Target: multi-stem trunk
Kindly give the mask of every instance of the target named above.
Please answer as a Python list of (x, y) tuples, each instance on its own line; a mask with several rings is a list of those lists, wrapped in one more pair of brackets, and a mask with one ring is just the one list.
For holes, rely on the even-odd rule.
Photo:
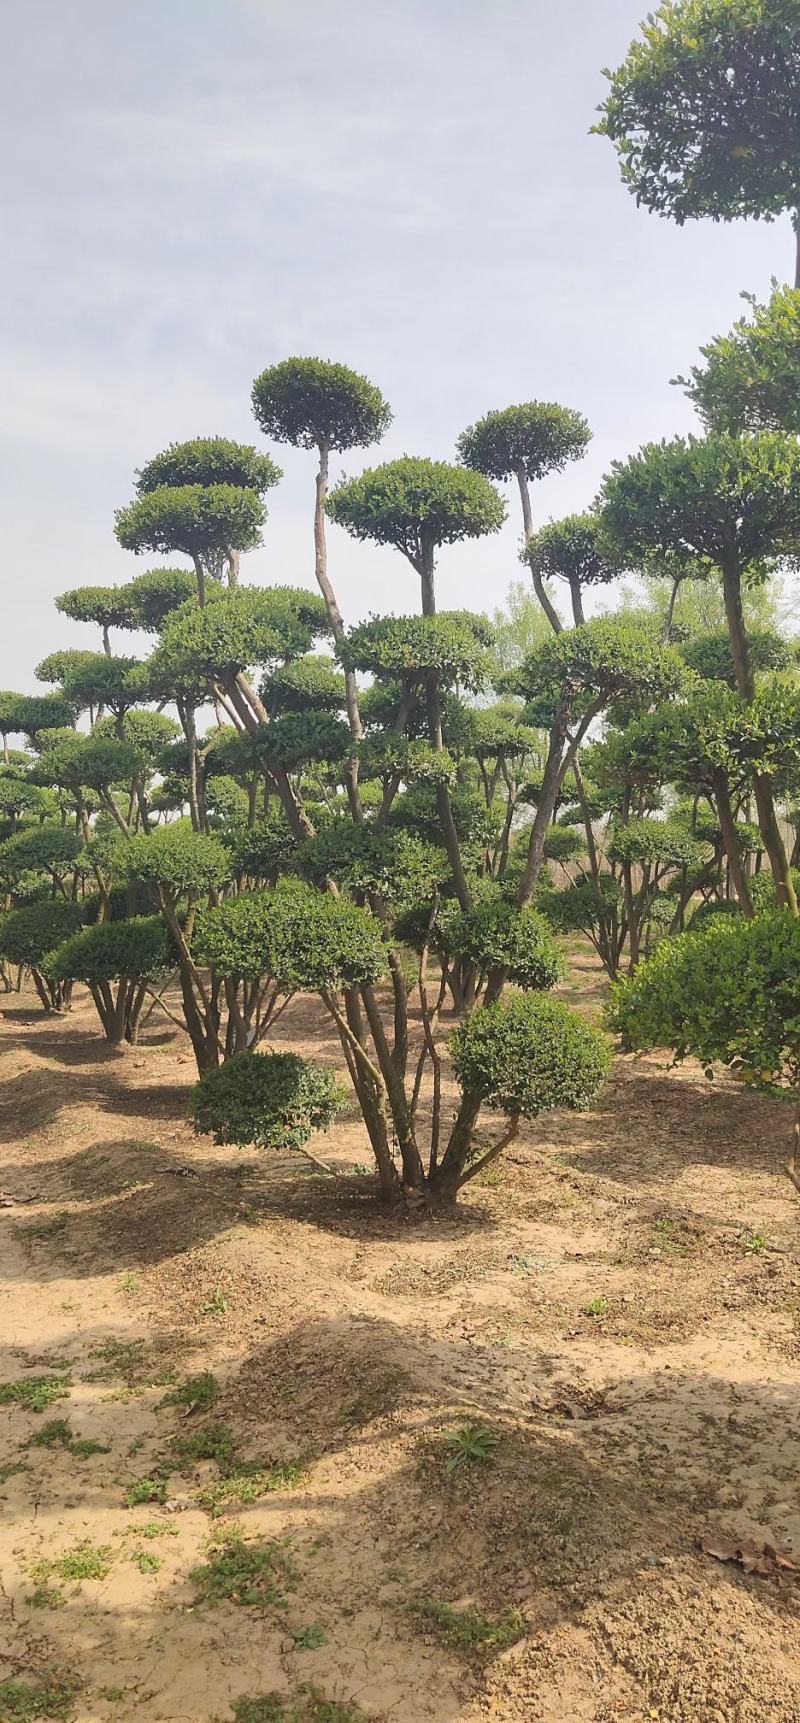
[[(789, 861), (777, 818), (771, 779), (764, 772), (754, 772), (753, 787), (760, 829), (772, 871), (778, 904), (797, 916), (798, 908)], [(745, 704), (752, 704), (755, 698), (755, 685), (743, 612), (741, 586), (741, 571), (734, 556), (726, 560), (722, 570), (725, 607), (738, 691)]]

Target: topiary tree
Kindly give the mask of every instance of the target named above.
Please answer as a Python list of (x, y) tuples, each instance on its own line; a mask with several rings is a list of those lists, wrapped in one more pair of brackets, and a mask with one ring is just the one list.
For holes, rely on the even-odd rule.
[[(569, 586), (574, 623), (580, 626), (585, 620), (583, 608), (583, 592), (586, 586), (606, 584), (618, 576), (621, 570), (602, 542), (597, 519), (592, 513), (568, 516), (559, 522), (551, 522), (527, 539), (525, 553), (535, 579), (541, 584), (553, 578), (566, 581)], [(557, 633), (562, 626), (558, 619)]]
[(192, 935), (199, 905), (213, 901), (230, 876), (231, 864), (227, 850), (216, 837), (196, 832), (189, 820), (179, 820), (133, 839), (126, 853), (125, 863), (128, 876), (150, 887), (176, 950), (185, 1022), (200, 1073), (219, 1063), (220, 983), (213, 975), (208, 983), (192, 953)]
[[(800, 921), (775, 911), (749, 919), (718, 915), (678, 939), (662, 942), (649, 962), (616, 988), (609, 1019), (628, 1047), (643, 1051), (657, 1046), (670, 1047), (679, 1061), (690, 1055), (699, 1059), (711, 1077), (715, 1065), (722, 1065), (759, 1091), (800, 1101), (800, 1026), (797, 1003), (800, 980)], [(800, 1129), (796, 1123), (794, 1150), (788, 1167), (794, 1183), (800, 1188), (798, 1165)]]
[[(229, 439), (216, 437), (195, 439), (170, 445), (137, 472), (137, 492), (140, 498), (154, 492), (183, 487), (201, 486), (209, 490), (218, 487), (239, 489), (263, 500), (266, 491), (279, 482), (283, 472), (269, 457), (256, 451), (254, 447), (237, 443)], [(201, 556), (206, 573), (219, 576), (225, 562), (230, 586), (238, 585), (240, 552), (255, 545), (238, 541), (238, 536), (247, 520), (247, 513), (237, 516), (225, 545), (207, 542)], [(187, 548), (177, 543), (175, 549)]]
[(623, 179), (640, 204), (679, 223), (703, 217), (725, 222), (748, 216), (768, 220), (792, 210), (798, 233), (798, 269), (796, 285), (800, 287), (800, 226), (797, 213), (800, 182), (800, 25), (794, 0), (665, 0), (642, 26), (642, 39), (633, 42), (622, 65), (608, 76), (611, 88), (594, 131), (611, 138), (619, 155)]
[(162, 921), (157, 915), (104, 922), (72, 934), (42, 961), (50, 982), (66, 984), (82, 980), (89, 988), (109, 1044), (136, 1043), (144, 1000), (155, 978), (170, 971), (174, 964), (174, 948)]
[[(423, 619), (433, 619), (435, 612), (435, 560), (439, 546), (498, 531), (505, 517), (505, 506), (493, 486), (480, 474), (461, 470), (444, 463), (404, 457), (339, 485), (328, 498), (328, 513), (358, 539), (393, 545), (405, 555), (420, 576)], [(438, 808), (457, 892), (463, 907), (468, 907), (469, 895), (454, 827), (447, 783), (439, 781), (436, 788)], [(441, 678), (434, 666), (424, 680), (429, 740), (435, 751), (443, 751)], [(351, 668), (353, 661), (349, 646), (342, 650), (343, 661)]]
[(189, 569), (161, 567), (146, 571), (126, 583), (122, 590), (127, 598), (131, 622), (117, 625), (139, 628), (151, 632), (157, 632), (171, 613), (196, 597), (197, 587), (195, 575)]
[[(521, 498), (525, 551), (534, 533), (530, 486), (552, 472), (560, 471), (571, 461), (582, 457), (591, 438), (589, 426), (581, 413), (554, 403), (533, 401), (490, 413), (461, 434), (457, 442), (459, 458), (468, 467), (502, 483), (516, 478)], [(531, 563), (535, 594), (555, 632), (561, 627), (560, 617), (551, 602), (538, 567)]]
[[(755, 698), (755, 682), (742, 606), (743, 584), (761, 582), (780, 560), (797, 560), (800, 553), (800, 449), (796, 439), (777, 432), (737, 438), (721, 434), (648, 445), (626, 463), (615, 463), (601, 488), (602, 530), (613, 549), (623, 556), (639, 557), (654, 552), (690, 554), (704, 567), (718, 570), (722, 578), (729, 634), (740, 698), (748, 704)], [(797, 905), (769, 778), (757, 771), (752, 779), (760, 825), (780, 900), (796, 915)]]
[[(94, 793), (104, 811), (108, 814), (125, 837), (130, 836), (133, 828), (133, 809), (137, 802), (147, 824), (144, 777), (147, 767), (147, 752), (130, 741), (100, 733), (83, 735), (73, 731), (62, 731), (47, 737), (35, 769), (37, 780), (66, 790), (72, 796), (84, 837), (89, 836), (90, 792)], [(128, 793), (128, 815), (121, 808), (115, 791), (120, 784), (126, 786)]]
[[(583, 1111), (592, 1105), (601, 1091), (610, 1063), (610, 1049), (604, 1035), (561, 1001), (532, 993), (478, 1008), (454, 1033), (450, 1043), (455, 1071), (462, 1090), (462, 1100), (451, 1139), (441, 1165), (440, 1188), (457, 1191), (495, 1160), (518, 1133), (520, 1119), (534, 1119), (542, 1112), (556, 1108)], [(475, 1155), (472, 1133), (482, 1105), (506, 1115), (509, 1123), (500, 1138), (484, 1154)]]
[(75, 834), (59, 825), (44, 824), (34, 827), (24, 828), (0, 844), (0, 878), (9, 890), (13, 889), (17, 881), (28, 872), (47, 875), (52, 895), (67, 895), (66, 882), (81, 846)]
[(254, 1145), (267, 1150), (302, 1150), (319, 1166), (319, 1159), (305, 1148), (314, 1132), (330, 1128), (346, 1102), (332, 1070), (292, 1053), (236, 1053), (220, 1067), (203, 1075), (192, 1098), (192, 1116), (197, 1133), (212, 1135), (218, 1144)]
[[(393, 414), (378, 388), (365, 377), (343, 365), (317, 359), (293, 357), (268, 368), (255, 379), (252, 392), (253, 411), (262, 432), (278, 441), (319, 452), (314, 518), (315, 577), (323, 595), (334, 640), (338, 647), (344, 638), (344, 625), (338, 601), (328, 574), (325, 517), (328, 490), (330, 453), (378, 443), (390, 425)], [(359, 711), (357, 685), (351, 672), (346, 675), (346, 708), (353, 737), (358, 741), (363, 733)], [(352, 769), (348, 779), (351, 804), (356, 809), (356, 773)]]
[(92, 908), (85, 902), (50, 900), (23, 905), (0, 918), (0, 959), (16, 967), (20, 971), (28, 969), (45, 1012), (59, 1012), (69, 1009), (71, 1003), (72, 981), (51, 974), (47, 960), (53, 949), (77, 931), (88, 918)]
[(75, 621), (98, 624), (102, 632), (103, 649), (106, 655), (111, 656), (111, 648), (109, 631), (112, 626), (128, 630), (135, 626), (135, 612), (125, 589), (113, 586), (82, 586), (58, 595), (55, 601), (58, 610)]
[(742, 316), (728, 335), (717, 337), (701, 349), (705, 364), (692, 367), (689, 378), (678, 378), (708, 430), (736, 434), (766, 430), (800, 431), (800, 292), (790, 287), (776, 287), (768, 303), (760, 305), (752, 294), (742, 294), (752, 311), (752, 319)]
[(138, 554), (153, 552), (167, 555), (177, 550), (190, 557), (195, 568), (198, 598), (201, 606), (207, 601), (207, 577), (218, 578), (225, 565), (238, 568), (238, 555), (260, 546), (262, 527), (266, 518), (266, 507), (257, 491), (229, 484), (164, 485), (143, 492), (130, 505), (115, 512), (115, 534), (121, 546)]
[(612, 703), (633, 702), (646, 706), (675, 695), (685, 683), (687, 672), (674, 648), (663, 646), (652, 631), (622, 617), (605, 617), (560, 633), (533, 654), (509, 679), (517, 692), (530, 699), (529, 721), (545, 721), (549, 729), (548, 751), (528, 842), (528, 850), (520, 887), (520, 902), (530, 904), (538, 887), (549, 829), (567, 772), (573, 769), (578, 750), (596, 717)]
[(9, 694), (3, 696), (4, 707), (2, 717), (4, 739), (12, 734), (25, 735), (35, 746), (41, 733), (62, 728), (72, 728), (75, 717), (75, 710), (65, 696), (59, 693), (48, 695)]

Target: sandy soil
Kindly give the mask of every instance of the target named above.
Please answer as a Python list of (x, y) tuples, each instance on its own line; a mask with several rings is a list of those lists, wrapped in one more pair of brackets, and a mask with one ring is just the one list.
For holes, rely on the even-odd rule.
[[(363, 1715), (377, 1723), (607, 1723), (657, 1718), (681, 1723), (796, 1723), (800, 1716), (799, 1586), (790, 1569), (765, 1579), (702, 1553), (701, 1541), (716, 1537), (765, 1541), (800, 1558), (798, 1451), (800, 1352), (800, 1209), (780, 1164), (788, 1122), (782, 1108), (661, 1060), (621, 1060), (595, 1113), (542, 1119), (471, 1191), (456, 1219), (412, 1225), (384, 1215), (374, 1200), (363, 1133), (354, 1115), (313, 1146), (340, 1174), (197, 1143), (185, 1121), (185, 1095), (195, 1072), (184, 1041), (152, 1018), (140, 1049), (107, 1051), (85, 1001), (60, 1023), (11, 998), (0, 1023), (0, 1338), (0, 1384), (55, 1376), (62, 1395), (40, 1412), (0, 1402), (0, 1676), (34, 1684), (61, 1672), (75, 1685), (72, 1705), (50, 1713), (83, 1723), (231, 1719), (236, 1700), (274, 1691), (290, 1699), (308, 1682), (342, 1709), (308, 1712), (338, 1723)], [(232, 1521), (243, 1530), (245, 1552), (278, 1545), (283, 1600), (201, 1602), (191, 1575)], [(285, 1013), (276, 1041), (337, 1056), (324, 1021), (306, 1000)], [(480, 1424), (498, 1438), (492, 1457), (448, 1470), (447, 1431)], [(219, 1393), (209, 1409), (169, 1400), (189, 1375), (213, 1371)], [(482, 1612), (473, 1643), (457, 1648), (438, 1604)], [(88, 1541), (104, 1577), (63, 1577), (53, 1565)], [(225, 1489), (215, 1460), (198, 1459), (210, 1426), (236, 1445)], [(585, 958), (572, 979), (573, 997), (592, 1008), (600, 988)], [(147, 1477), (166, 1500), (126, 1507), (126, 1493)], [(108, 1450), (87, 1456), (64, 1443), (89, 1438)], [(68, 1432), (36, 1442), (53, 1419), (68, 1419)]]

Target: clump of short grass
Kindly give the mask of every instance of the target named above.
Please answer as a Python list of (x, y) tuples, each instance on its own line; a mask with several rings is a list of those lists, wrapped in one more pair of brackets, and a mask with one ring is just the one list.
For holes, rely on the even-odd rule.
[(231, 1426), (223, 1421), (211, 1421), (196, 1428), (186, 1435), (175, 1438), (171, 1446), (171, 1469), (181, 1471), (200, 1461), (213, 1459), (223, 1470), (231, 1465), (234, 1451), (234, 1435)]
[(30, 1607), (49, 1609), (56, 1609), (64, 1606), (66, 1600), (60, 1588), (51, 1586), (45, 1582), (35, 1587), (32, 1593), (25, 1600)]
[(76, 1458), (85, 1459), (99, 1453), (107, 1453), (111, 1451), (110, 1445), (88, 1438), (76, 1438), (67, 1419), (52, 1419), (45, 1424), (42, 1429), (31, 1437), (28, 1445), (51, 1448), (59, 1446)]
[[(325, 1698), (315, 1686), (302, 1684), (290, 1698), (273, 1692), (255, 1697), (243, 1696), (233, 1704), (233, 1723), (370, 1723), (370, 1719), (353, 1701), (334, 1698)], [(218, 1718), (211, 1723), (221, 1723)]]
[(581, 1307), (582, 1314), (591, 1317), (601, 1317), (607, 1314), (609, 1309), (608, 1299), (603, 1296), (599, 1296), (584, 1303)]
[(269, 1494), (296, 1486), (305, 1474), (304, 1463), (299, 1459), (275, 1463), (259, 1460), (234, 1464), (220, 1479), (200, 1486), (195, 1496), (196, 1503), (213, 1514), (221, 1512), (232, 1504), (244, 1504), (256, 1501)]
[(8, 1481), (13, 1475), (24, 1472), (30, 1469), (23, 1461), (15, 1460), (17, 1461), (10, 1461), (0, 1465), (0, 1486)]
[(464, 1653), (504, 1649), (517, 1642), (525, 1635), (527, 1623), (519, 1612), (508, 1609), (497, 1617), (492, 1617), (475, 1607), (456, 1609), (444, 1602), (432, 1601), (418, 1604), (416, 1613), (420, 1621), (434, 1630), (444, 1647)]
[(36, 1414), (43, 1412), (54, 1401), (69, 1397), (71, 1382), (68, 1377), (48, 1375), (39, 1375), (16, 1380), (8, 1383), (0, 1384), (0, 1405), (17, 1405)]
[(164, 1563), (164, 1558), (151, 1550), (133, 1551), (129, 1558), (142, 1574), (154, 1573), (160, 1570)]
[(191, 1412), (208, 1410), (218, 1395), (218, 1384), (213, 1372), (205, 1371), (186, 1378), (167, 1393), (158, 1404), (158, 1409), (171, 1405), (182, 1406)]
[(79, 1689), (78, 1681), (52, 1672), (35, 1681), (19, 1681), (13, 1678), (0, 1682), (0, 1718), (3, 1723), (34, 1723), (40, 1719), (55, 1719), (68, 1721), (74, 1713), (74, 1702)]
[(177, 1527), (165, 1521), (150, 1521), (130, 1527), (115, 1535), (119, 1535), (127, 1537), (140, 1537), (150, 1541), (166, 1536), (175, 1537), (179, 1535)]
[(190, 1571), (189, 1578), (198, 1604), (211, 1606), (229, 1602), (242, 1606), (283, 1608), (287, 1602), (282, 1592), (294, 1582), (294, 1569), (284, 1549), (274, 1541), (246, 1541), (241, 1527), (231, 1526), (211, 1544), (207, 1560)]
[(143, 1477), (134, 1481), (126, 1490), (124, 1494), (124, 1503), (126, 1507), (130, 1508), (151, 1503), (163, 1504), (166, 1499), (167, 1479), (165, 1475)]
[(58, 1557), (44, 1558), (36, 1563), (32, 1571), (34, 1579), (44, 1581), (54, 1575), (65, 1581), (80, 1581), (88, 1579), (105, 1579), (114, 1560), (114, 1553), (109, 1545), (96, 1545), (87, 1540), (82, 1540)]
[(31, 1221), (16, 1225), (12, 1228), (13, 1234), (16, 1238), (25, 1243), (39, 1241), (44, 1241), (62, 1234), (66, 1229), (69, 1218), (67, 1211), (58, 1211), (55, 1215), (40, 1221)]

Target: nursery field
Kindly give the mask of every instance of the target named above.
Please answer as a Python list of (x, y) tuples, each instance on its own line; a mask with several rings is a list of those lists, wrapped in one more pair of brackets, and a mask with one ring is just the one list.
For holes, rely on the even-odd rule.
[[(135, 1047), (107, 1048), (82, 988), (69, 1017), (46, 1018), (32, 996), (9, 997), (1, 1019), (2, 1381), (0, 1385), (0, 1718), (226, 1723), (423, 1723), (606, 1723), (660, 1718), (673, 1723), (795, 1723), (799, 1715), (797, 1438), (800, 1421), (800, 1258), (797, 1199), (781, 1168), (789, 1121), (782, 1105), (660, 1057), (620, 1057), (599, 1100), (587, 1114), (548, 1113), (469, 1186), (450, 1216), (413, 1222), (380, 1209), (356, 1109), (309, 1145), (335, 1179), (304, 1158), (209, 1147), (186, 1124), (186, 1095), (196, 1073), (187, 1039), (153, 1014)], [(341, 1065), (341, 1045), (321, 1003), (295, 998), (276, 1025), (272, 1043)], [(581, 947), (562, 990), (579, 1008), (597, 1009), (606, 983)], [(751, 1573), (734, 1552), (772, 1548)]]

